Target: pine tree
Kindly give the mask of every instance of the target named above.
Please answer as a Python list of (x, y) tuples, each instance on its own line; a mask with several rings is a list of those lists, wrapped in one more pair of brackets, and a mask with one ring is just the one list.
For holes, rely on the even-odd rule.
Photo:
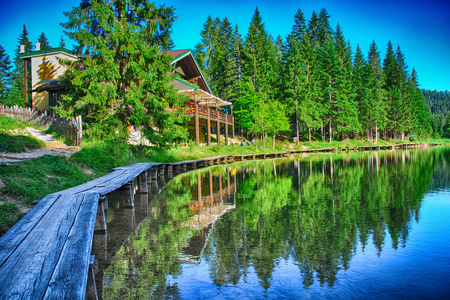
[(400, 115), (402, 111), (402, 106), (401, 93), (399, 89), (399, 84), (398, 69), (392, 44), (389, 40), (387, 48), (386, 56), (383, 62), (383, 70), (384, 86), (382, 87), (386, 90), (387, 96), (386, 107), (387, 117), (386, 128), (390, 131), (396, 141), (397, 137), (397, 133), (399, 126)]
[(296, 133), (297, 145), (299, 142), (299, 124), (301, 99), (304, 94), (306, 82), (306, 75), (304, 71), (304, 62), (301, 56), (301, 44), (304, 38), (306, 30), (306, 21), (300, 8), (294, 16), (294, 24), (292, 28), (291, 34), (287, 37), (286, 42), (283, 46), (282, 54), (280, 58), (282, 66), (280, 69), (280, 88), (281, 93), (280, 97), (286, 105), (286, 111), (290, 116), (294, 116), (294, 120), (296, 129)]
[(238, 96), (240, 92), (240, 88), (242, 76), (242, 55), (243, 41), (238, 29), (238, 25), (236, 25), (233, 33), (232, 42), (232, 51), (233, 67), (234, 73), (233, 71), (232, 89), (233, 93), (231, 95), (229, 100), (233, 102)]
[(256, 93), (261, 93), (267, 96), (272, 91), (271, 84), (274, 80), (275, 75), (273, 66), (276, 64), (273, 43), (270, 37), (265, 30), (265, 26), (263, 22), (257, 7), (251, 21), (249, 30), (245, 40), (243, 52), (244, 56), (244, 80), (251, 82)]
[(342, 138), (347, 138), (356, 134), (359, 134), (361, 130), (361, 126), (358, 119), (357, 105), (354, 100), (356, 94), (354, 90), (352, 74), (352, 58), (351, 60), (352, 53), (350, 44), (345, 42), (344, 36), (341, 28), (338, 22), (336, 29), (334, 41), (336, 46), (336, 51), (339, 58), (341, 72), (335, 74), (339, 77), (336, 78), (338, 95), (337, 96), (337, 111), (338, 119), (336, 120), (338, 133), (340, 133)]
[(9, 56), (10, 55), (7, 55), (5, 50), (0, 44), (0, 103), (8, 105), (7, 101), (9, 90), (10, 92), (10, 84), (12, 72), (11, 71), (12, 68), (11, 63)]
[(312, 45), (309, 30), (301, 44), (301, 49), (300, 56), (303, 63), (304, 69), (305, 80), (304, 93), (300, 103), (300, 119), (304, 121), (308, 128), (309, 134), (309, 141), (311, 141), (311, 130), (314, 130), (323, 127), (323, 122), (321, 117), (325, 112), (322, 103), (319, 99), (321, 95), (319, 87), (320, 81), (319, 71), (317, 61), (316, 54)]
[(359, 117), (359, 121), (366, 133), (368, 142), (370, 139), (370, 129), (372, 126), (371, 107), (370, 103), (369, 84), (369, 70), (366, 61), (358, 44), (357, 46), (354, 60), (353, 71), (353, 82), (355, 86), (356, 96), (355, 101), (358, 106)]
[(379, 142), (378, 141), (378, 131), (379, 129), (383, 130), (386, 123), (386, 119), (385, 90), (382, 88), (384, 84), (383, 81), (380, 54), (377, 48), (375, 41), (374, 40), (370, 46), (370, 49), (368, 55), (368, 65), (367, 63), (368, 73), (369, 103), (370, 110), (371, 112), (370, 117), (374, 132), (375, 136), (375, 143)]
[(187, 133), (181, 125), (182, 117), (167, 108), (180, 106), (183, 100), (168, 83), (173, 79), (172, 72), (171, 58), (167, 55), (157, 53), (170, 47), (171, 41), (170, 37), (171, 27), (175, 18), (173, 8), (158, 7), (145, 1), (132, 1), (118, 0), (111, 5), (96, 1), (82, 2), (80, 6), (65, 14), (70, 20), (62, 25), (66, 29), (64, 33), (81, 46), (82, 52), (91, 54), (84, 59), (67, 63), (69, 68), (64, 75), (66, 81), (71, 83), (68, 95), (64, 97), (65, 105), (58, 112), (65, 117), (81, 114), (89, 135), (94, 138), (114, 138), (127, 139), (129, 126), (139, 127), (151, 143), (163, 147), (181, 139), (187, 139)]
[(49, 44), (48, 40), (43, 31), (39, 37), (38, 36), (38, 41), (40, 44), (40, 49), (43, 50), (47, 50), (52, 48)]
[(408, 67), (406, 63), (405, 58), (399, 46), (398, 47), (395, 54), (398, 75), (398, 86), (400, 93), (402, 113), (399, 116), (399, 128), (398, 128), (401, 132), (401, 139), (404, 140), (405, 136), (405, 131), (408, 132), (412, 129), (412, 108), (409, 102), (409, 98), (407, 92), (407, 82), (409, 74), (407, 69)]
[(209, 82), (214, 91), (214, 79), (212, 79), (212, 75), (211, 62), (213, 59), (217, 37), (217, 25), (215, 21), (214, 22), (210, 15), (209, 15), (206, 21), (203, 25), (203, 29), (200, 34), (202, 38), (199, 44), (196, 45), (195, 49), (196, 57), (201, 67), (202, 71), (205, 76), (206, 81)]
[(407, 92), (410, 103), (411, 111), (411, 132), (419, 137), (429, 137), (432, 132), (432, 118), (429, 107), (427, 106), (423, 95), (419, 88), (417, 72), (413, 68), (410, 76), (407, 83)]
[(15, 52), (16, 56), (15, 55), (14, 62), (15, 68), (12, 74), (11, 85), (11, 91), (8, 95), (7, 101), (8, 105), (14, 105), (25, 106), (29, 103), (25, 103), (24, 98), (24, 85), (23, 81), (24, 71), (23, 67), (24, 63), (22, 59), (19, 57), (20, 49), (20, 45), (24, 45), (25, 52), (29, 52), (32, 51), (32, 44), (28, 37), (28, 32), (24, 23), (23, 30), (18, 40), (18, 45)]
[(303, 13), (301, 9), (298, 9), (294, 17), (294, 24), (292, 28), (292, 33), (291, 31), (292, 38), (298, 41), (302, 41), (303, 38), (306, 32), (307, 27), (306, 24), (306, 20)]
[(65, 48), (65, 42), (63, 37), (62, 35), (60, 40), (59, 47), (61, 48)]

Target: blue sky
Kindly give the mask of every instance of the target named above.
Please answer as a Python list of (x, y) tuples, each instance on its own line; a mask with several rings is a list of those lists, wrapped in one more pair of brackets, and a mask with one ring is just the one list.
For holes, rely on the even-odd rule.
[[(399, 44), (411, 71), (414, 66), (418, 74), (421, 88), (441, 90), (450, 90), (450, 0), (376, 0), (333, 0), (323, 1), (319, 0), (277, 1), (239, 1), (235, 0), (195, 2), (183, 0), (159, 1), (154, 2), (174, 7), (178, 19), (174, 24), (173, 39), (177, 49), (192, 49), (200, 40), (200, 32), (208, 15), (221, 18), (227, 17), (232, 24), (238, 24), (240, 33), (245, 37), (252, 16), (257, 6), (268, 31), (274, 37), (280, 35), (284, 38), (291, 30), (294, 16), (298, 8), (302, 9), (306, 19), (310, 19), (313, 9), (317, 12), (324, 6), (331, 16), (330, 22), (334, 29), (339, 22), (346, 39), (350, 41), (353, 51), (358, 43), (366, 55), (371, 42), (375, 40), (383, 59), (388, 41), (392, 41), (395, 49)], [(34, 44), (42, 31), (48, 37), (51, 46), (57, 46), (63, 33), (60, 23), (66, 21), (62, 12), (71, 10), (72, 6), (78, 6), (80, 0), (15, 0), (0, 0), (0, 42), (12, 59), (23, 24), (27, 27), (30, 39)], [(71, 49), (69, 39), (65, 38), (67, 48)]]

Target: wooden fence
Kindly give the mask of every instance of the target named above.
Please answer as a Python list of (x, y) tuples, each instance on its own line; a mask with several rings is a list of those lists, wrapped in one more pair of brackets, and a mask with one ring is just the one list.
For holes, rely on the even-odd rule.
[(48, 111), (41, 112), (27, 108), (15, 106), (11, 107), (0, 105), (0, 115), (6, 116), (18, 120), (24, 121), (36, 126), (46, 129), (53, 127), (54, 131), (60, 136), (64, 137), (71, 141), (78, 146), (82, 146), (82, 118), (79, 116), (72, 120), (57, 116), (53, 117), (46, 113)]

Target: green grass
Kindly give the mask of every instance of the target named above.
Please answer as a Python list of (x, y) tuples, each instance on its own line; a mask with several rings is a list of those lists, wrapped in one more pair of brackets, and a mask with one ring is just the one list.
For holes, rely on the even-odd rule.
[(73, 186), (78, 185), (93, 179), (93, 175), (89, 174), (82, 167), (71, 160), (63, 156), (54, 156), (46, 155), (41, 157), (20, 162), (0, 165), (0, 176), (3, 182), (6, 186), (1, 190), (1, 194), (18, 200), (18, 203), (28, 207), (33, 200), (40, 199), (51, 193), (69, 188)]
[(19, 153), (34, 149), (45, 148), (45, 143), (42, 141), (30, 136), (16, 135), (12, 135), (4, 133), (0, 133), (0, 152), (10, 152)]
[(7, 130), (24, 129), (27, 127), (30, 127), (31, 125), (26, 122), (21, 121), (17, 120), (4, 116), (0, 116), (0, 130), (9, 131)]
[(7, 230), (15, 224), (23, 215), (18, 207), (15, 203), (4, 203), (0, 205), (0, 235), (4, 234)]
[(30, 127), (31, 125), (25, 122), (16, 120), (5, 116), (0, 116), (0, 152), (11, 152), (18, 153), (34, 149), (45, 148), (45, 143), (40, 140), (35, 138), (29, 134), (25, 135), (19, 133), (15, 134), (11, 131), (17, 130), (23, 133), (26, 127)]

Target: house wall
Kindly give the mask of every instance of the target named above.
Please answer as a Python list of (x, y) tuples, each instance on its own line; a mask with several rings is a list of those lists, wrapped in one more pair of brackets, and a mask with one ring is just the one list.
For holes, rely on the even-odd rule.
[[(46, 54), (41, 56), (31, 57), (31, 78), (32, 90), (40, 86), (63, 75), (67, 68), (59, 63), (58, 59), (67, 59), (72, 61), (77, 60), (73, 57), (62, 53), (56, 53), (52, 54)], [(43, 92), (39, 93), (35, 92), (32, 92), (33, 107), (39, 110), (46, 110), (50, 109), (49, 102), (49, 92)]]

